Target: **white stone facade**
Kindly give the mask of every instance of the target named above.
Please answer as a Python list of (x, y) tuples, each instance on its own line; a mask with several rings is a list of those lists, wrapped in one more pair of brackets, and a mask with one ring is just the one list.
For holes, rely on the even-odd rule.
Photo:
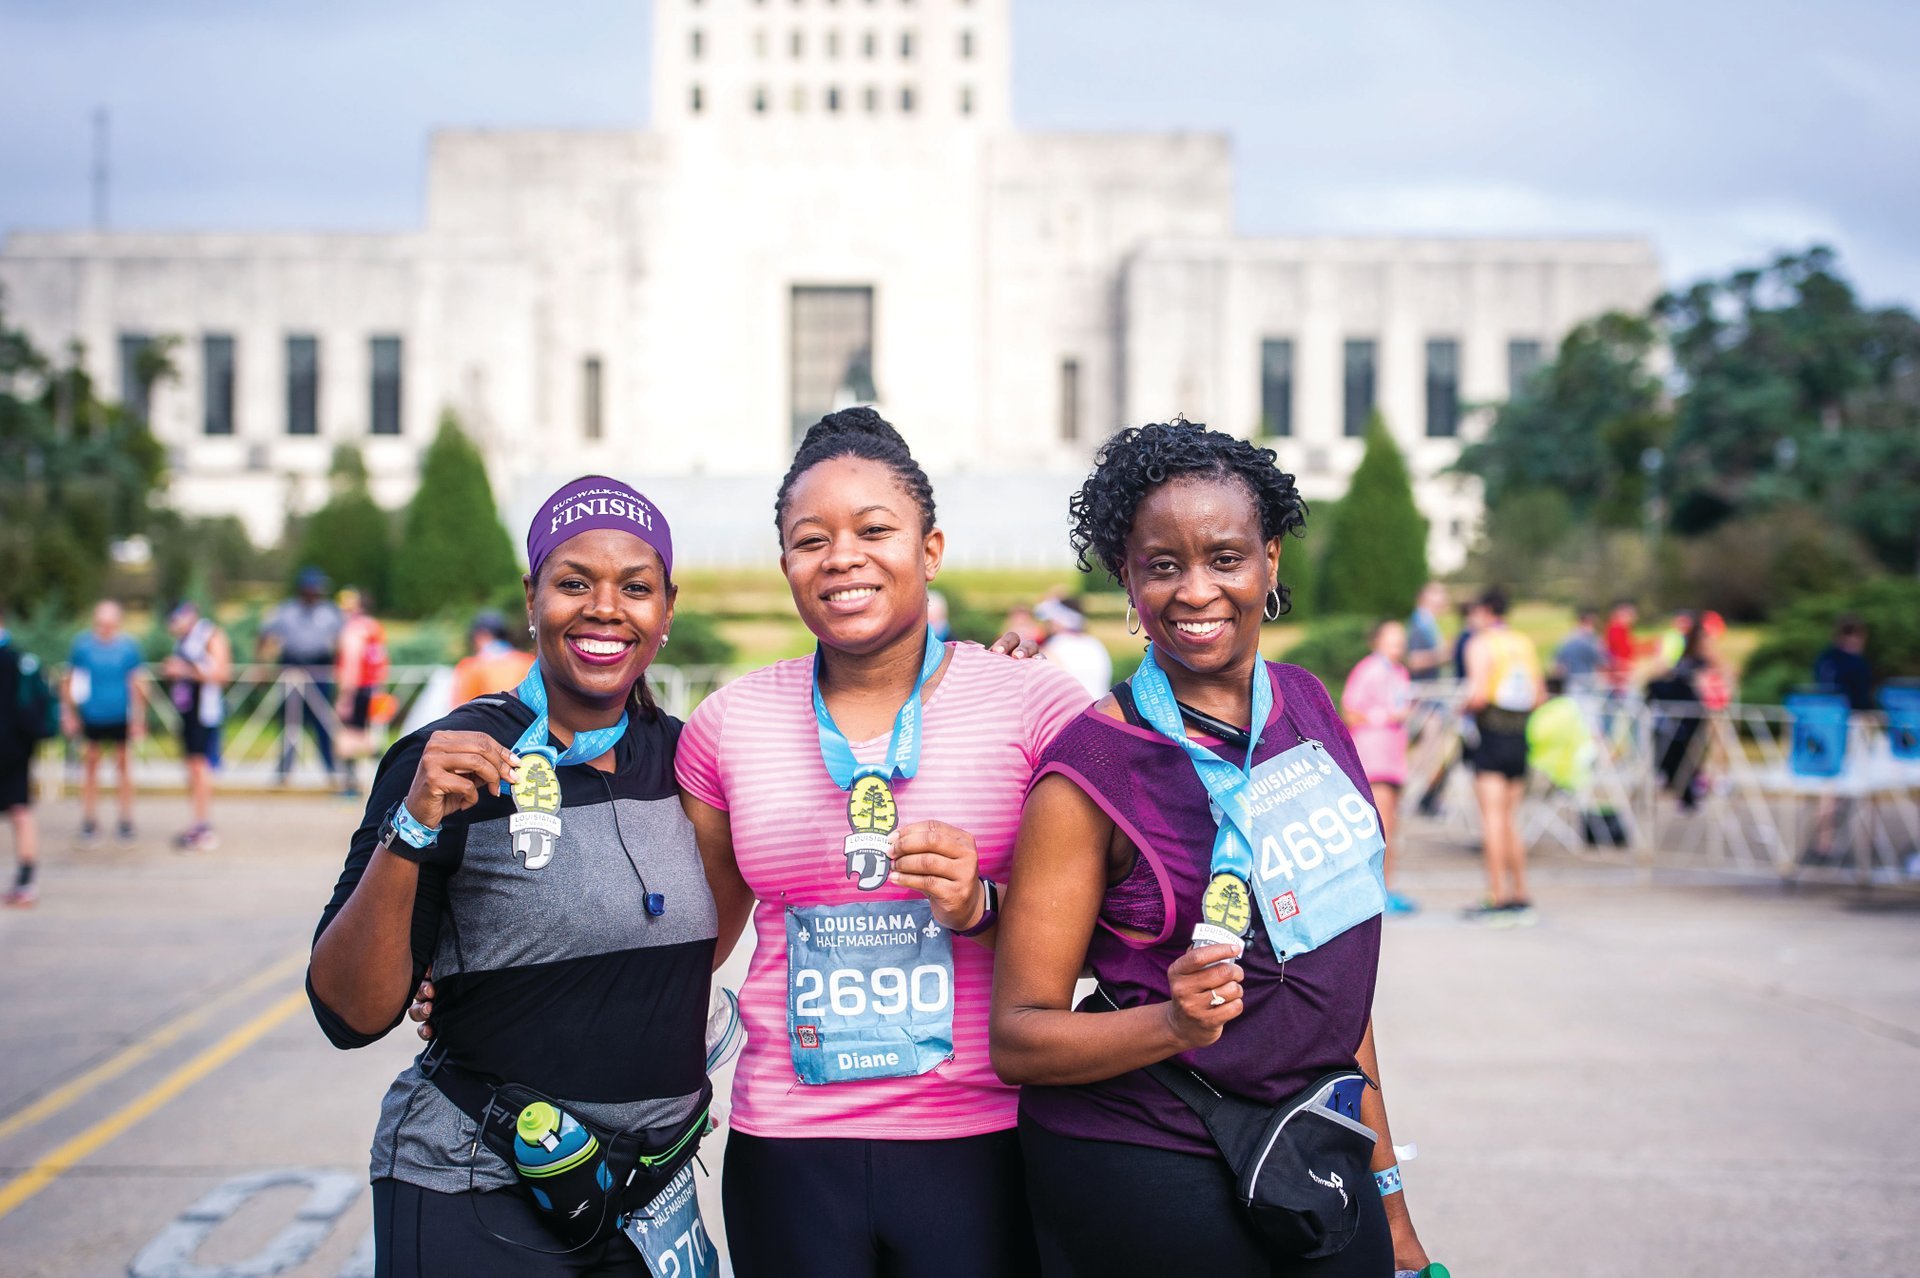
[[(1375, 341), (1377, 402), (1409, 451), (1441, 566), (1457, 562), (1475, 510), (1472, 491), (1434, 475), (1456, 455), (1458, 439), (1427, 439), (1421, 409), (1427, 340), (1455, 340), (1463, 404), (1505, 398), (1509, 342), (1555, 343), (1573, 323), (1611, 307), (1645, 305), (1660, 285), (1654, 253), (1644, 241), (1244, 239), (1232, 232), (1232, 161), (1225, 137), (1193, 134), (1044, 135), (1011, 126), (1008, 0), (655, 0), (653, 128), (609, 132), (443, 131), (430, 144), (425, 226), (399, 235), (12, 233), (0, 254), (6, 313), (50, 349), (78, 339), (108, 393), (121, 385), (124, 335), (177, 334), (180, 380), (156, 390), (150, 420), (174, 456), (173, 498), (188, 511), (241, 513), (259, 539), (277, 537), (287, 509), (317, 503), (334, 443), (361, 445), (381, 501), (404, 501), (441, 408), (452, 407), (483, 449), (510, 521), (519, 521), (554, 483), (585, 470), (613, 472), (649, 490), (681, 527), (682, 563), (762, 563), (771, 546), (771, 498), (800, 424), (832, 405), (870, 396), (902, 429), (937, 481), (956, 563), (1064, 563), (1065, 497), (1110, 429), (1180, 413), (1244, 435), (1261, 429), (1263, 342), (1291, 342), (1291, 437), (1276, 445), (1311, 495), (1338, 493), (1359, 452), (1342, 427), (1343, 343)], [(375, 339), (398, 339), (397, 434), (376, 434)], [(292, 337), (317, 354), (313, 436), (289, 434), (299, 414)], [(231, 416), (217, 370), (232, 351)]]

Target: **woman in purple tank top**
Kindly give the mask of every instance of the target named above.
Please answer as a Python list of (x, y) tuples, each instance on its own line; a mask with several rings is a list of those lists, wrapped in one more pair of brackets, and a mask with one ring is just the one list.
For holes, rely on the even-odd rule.
[[(1377, 1135), (1371, 1165), (1379, 1185), (1351, 1185), (1361, 1210), (1353, 1240), (1331, 1255), (1306, 1261), (1277, 1255), (1236, 1201), (1235, 1178), (1198, 1115), (1145, 1069), (1165, 1060), (1191, 1069), (1220, 1092), (1272, 1108), (1331, 1072), (1357, 1067), (1378, 1082), (1370, 1012), (1379, 952), (1379, 904), (1347, 906), (1335, 934), (1283, 950), (1277, 922), (1290, 906), (1256, 914), (1244, 943), (1188, 947), (1212, 876), (1217, 823), (1197, 765), (1165, 729), (1173, 705), (1189, 740), (1260, 776), (1293, 776), (1260, 767), (1297, 748), (1369, 840), (1379, 833), (1364, 773), (1340, 718), (1317, 679), (1298, 667), (1263, 663), (1258, 652), (1262, 616), (1277, 617), (1288, 605), (1278, 571), (1283, 536), (1303, 526), (1306, 506), (1270, 451), (1179, 420), (1121, 432), (1108, 441), (1071, 509), (1083, 568), (1093, 556), (1123, 585), (1163, 681), (1144, 670), (1061, 732), (1043, 758), (1028, 797), (999, 935), (991, 1031), (993, 1063), (1005, 1081), (1022, 1084), (1020, 1130), (1036, 1226), (1048, 1274), (1207, 1274), (1211, 1278), (1382, 1278), (1429, 1263), (1404, 1206), (1381, 1090), (1365, 1087), (1357, 1117)], [(1076, 980), (1089, 968), (1117, 1010), (1073, 1011)], [(1331, 898), (1302, 870), (1301, 919)]]

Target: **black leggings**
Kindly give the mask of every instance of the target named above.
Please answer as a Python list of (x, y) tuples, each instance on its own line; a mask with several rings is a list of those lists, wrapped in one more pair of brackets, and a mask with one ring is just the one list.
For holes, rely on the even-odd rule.
[(1026, 1201), (1019, 1140), (1011, 1130), (976, 1137), (924, 1140), (765, 1138), (734, 1131), (728, 1137), (722, 1183), (729, 1253), (738, 1278), (1028, 1278), (1039, 1273)]
[(542, 1225), (533, 1207), (517, 1190), (505, 1189), (475, 1193), (441, 1193), (384, 1177), (372, 1182), (376, 1278), (478, 1278), (495, 1275), (538, 1278), (648, 1278), (648, 1270), (636, 1246), (622, 1233), (566, 1255), (542, 1254), (563, 1250), (566, 1246)]
[(1023, 1114), (1019, 1130), (1027, 1168), (1027, 1183), (1045, 1278), (1161, 1278), (1175, 1274), (1204, 1275), (1208, 1278), (1392, 1278), (1394, 1267), (1391, 1237), (1382, 1202), (1370, 1182), (1362, 1187), (1360, 1229), (1351, 1243), (1336, 1255), (1315, 1260), (1272, 1260), (1236, 1200), (1233, 1176), (1222, 1160), (1122, 1143), (1076, 1139), (1051, 1133)]

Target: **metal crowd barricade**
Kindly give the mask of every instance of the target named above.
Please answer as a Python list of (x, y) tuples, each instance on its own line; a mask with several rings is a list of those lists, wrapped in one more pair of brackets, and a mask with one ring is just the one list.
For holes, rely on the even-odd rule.
[[(1551, 840), (1576, 855), (1652, 869), (1689, 869), (1769, 877), (1920, 886), (1920, 763), (1894, 758), (1883, 715), (1865, 712), (1851, 717), (1845, 768), (1833, 778), (1800, 776), (1791, 767), (1792, 720), (1784, 708), (1736, 703), (1716, 711), (1696, 702), (1644, 702), (1637, 697), (1595, 693), (1575, 695), (1592, 739), (1591, 771), (1580, 793), (1571, 795), (1534, 774), (1522, 809), (1521, 830), (1531, 846)], [(1463, 689), (1455, 683), (1417, 684), (1410, 729), (1409, 779), (1399, 807), (1410, 829), (1456, 842), (1478, 843), (1478, 811), (1461, 741)], [(1589, 829), (1605, 829), (1604, 813), (1613, 814), (1625, 843), (1589, 842)]]
[[(309, 718), (328, 734), (337, 749), (345, 724), (306, 668), (250, 663), (238, 667), (224, 690), (225, 708), (216, 785), (228, 789), (280, 788), (292, 791), (324, 792), (339, 782), (323, 768)], [(181, 745), (181, 716), (154, 667), (147, 672), (144, 737), (130, 748), (130, 763), (137, 785), (144, 789), (182, 788), (185, 774)], [(370, 729), (375, 758), (404, 733), (443, 715), (448, 708), (449, 666), (393, 666), (382, 690), (393, 698), (394, 714)], [(738, 666), (655, 666), (647, 674), (657, 703), (683, 720), (706, 694), (746, 669)], [(63, 790), (77, 788), (80, 776), (80, 742), (46, 742), (37, 771), (43, 798), (55, 799)], [(360, 768), (363, 785), (371, 777), (371, 762)], [(111, 762), (103, 761), (103, 780), (111, 776)]]

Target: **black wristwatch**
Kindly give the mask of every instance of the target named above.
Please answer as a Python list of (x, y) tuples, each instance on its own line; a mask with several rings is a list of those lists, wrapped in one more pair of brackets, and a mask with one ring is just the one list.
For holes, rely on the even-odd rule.
[(971, 927), (954, 931), (956, 935), (964, 937), (975, 937), (996, 925), (999, 902), (999, 889), (995, 882), (989, 878), (981, 876), (980, 881), (984, 893), (985, 903), (980, 919)]
[[(404, 800), (393, 805), (382, 820), (376, 836), (377, 846), (403, 859), (419, 864), (434, 864), (441, 856), (437, 829), (433, 833), (434, 837), (422, 846), (408, 837), (399, 818), (404, 808)], [(407, 822), (417, 828), (418, 822)]]

